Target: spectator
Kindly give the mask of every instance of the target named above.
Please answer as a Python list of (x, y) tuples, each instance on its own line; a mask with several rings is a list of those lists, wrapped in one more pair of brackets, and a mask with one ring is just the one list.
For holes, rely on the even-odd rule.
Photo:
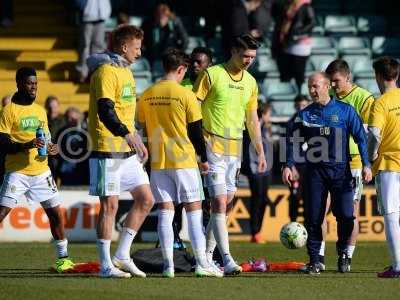
[(280, 80), (286, 82), (295, 79), (299, 91), (301, 90), (301, 86), (304, 82), (305, 78), (305, 74), (306, 62), (311, 53), (311, 39), (310, 35), (315, 23), (314, 11), (311, 5), (311, 0), (285, 0), (283, 1), (276, 1), (272, 7), (272, 14), (275, 18), (275, 27), (272, 42), (272, 54), (277, 62), (280, 74)]
[(176, 16), (170, 9), (168, 5), (164, 4), (159, 4), (156, 8), (153, 17), (146, 19), (143, 24), (142, 28), (145, 33), (146, 38), (144, 39), (145, 55), (148, 60), (152, 63), (157, 60), (161, 60), (161, 56), (167, 48), (176, 48), (181, 50), (185, 50), (188, 44), (188, 35), (179, 17)]
[[(251, 241), (255, 243), (265, 243), (260, 232), (262, 226), (265, 209), (267, 203), (270, 202), (268, 195), (268, 189), (270, 182), (270, 175), (268, 170), (262, 173), (257, 172), (258, 161), (256, 151), (251, 141), (248, 133), (246, 129), (243, 140), (243, 160), (242, 173), (247, 176), (251, 193), (250, 208), (250, 227), (252, 236)], [(267, 103), (263, 103), (257, 112), (260, 120), (262, 140), (263, 142), (263, 149), (266, 157), (270, 157), (272, 153), (271, 145), (272, 147), (271, 139), (272, 135), (270, 118), (271, 110), (271, 106)]]
[[(65, 126), (65, 120), (64, 116), (60, 112), (60, 106), (59, 101), (57, 97), (50, 94), (46, 99), (45, 103), (45, 107), (47, 115), (49, 130), (53, 143), (57, 143), (57, 134), (61, 128)], [(59, 168), (59, 155), (48, 156), (48, 162), (49, 166), (54, 178), (55, 182), (59, 181), (60, 176), (58, 166)]]
[(271, 1), (263, 0), (224, 0), (221, 10), (222, 16), (222, 30), (223, 46), (226, 54), (229, 54), (230, 44), (234, 37), (246, 34), (250, 34), (255, 38), (261, 40), (266, 35), (271, 19), (270, 13), (271, 7)]
[(60, 110), (60, 105), (59, 100), (56, 96), (52, 95), (50, 95), (46, 98), (45, 103), (45, 107), (47, 114), (48, 121), (50, 134), (51, 134), (53, 142), (55, 142), (55, 138), (59, 130), (64, 126), (65, 126), (65, 120), (63, 115), (61, 115)]
[(12, 26), (13, 24), (13, 0), (2, 0), (0, 3), (0, 25), (3, 27), (7, 28)]
[(66, 123), (64, 127), (60, 129), (57, 135), (57, 140), (60, 150), (60, 158), (58, 170), (62, 185), (87, 185), (89, 176), (88, 171), (88, 162), (85, 157), (87, 154), (87, 134), (85, 130), (83, 130), (81, 126), (83, 118), (82, 114), (76, 107), (69, 107), (65, 113), (65, 121)]
[(111, 16), (111, 5), (109, 0), (89, 0), (85, 1), (81, 0), (74, 0), (78, 3), (77, 6), (80, 11), (81, 19), (79, 45), (79, 60), (76, 68), (79, 74), (79, 82), (84, 83), (88, 76), (88, 68), (85, 60), (92, 54), (104, 51), (106, 47), (105, 38), (105, 21)]

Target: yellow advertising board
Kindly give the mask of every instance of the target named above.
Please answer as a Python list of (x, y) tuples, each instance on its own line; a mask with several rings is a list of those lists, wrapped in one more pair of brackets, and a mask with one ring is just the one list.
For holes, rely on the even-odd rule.
[[(289, 192), (287, 188), (271, 188), (268, 193), (271, 203), (267, 204), (262, 226), (261, 233), (266, 241), (279, 241), (279, 233), (282, 226), (286, 223), (290, 221), (289, 216), (289, 202), (288, 200)], [(360, 228), (359, 241), (385, 241), (383, 217), (379, 215), (377, 208), (376, 197), (376, 192), (374, 188), (364, 188), (364, 193), (360, 203), (359, 224)], [(249, 240), (250, 234), (249, 220), (250, 216), (249, 210), (250, 192), (248, 189), (239, 189), (237, 193), (233, 210), (228, 220), (228, 224), (231, 240)], [(337, 237), (335, 218), (330, 211), (327, 219), (328, 225), (328, 230), (327, 241), (336, 241)], [(305, 220), (301, 216), (297, 221), (301, 223)]]

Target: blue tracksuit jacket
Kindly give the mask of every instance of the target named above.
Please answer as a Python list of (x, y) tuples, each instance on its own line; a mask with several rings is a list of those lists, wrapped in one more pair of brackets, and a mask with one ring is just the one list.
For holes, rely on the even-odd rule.
[[(351, 134), (358, 145), (363, 165), (368, 166), (370, 165), (367, 154), (367, 140), (362, 121), (357, 113), (352, 106), (332, 98), (326, 106), (316, 103), (312, 103), (303, 110), (297, 113), (293, 123), (288, 125), (287, 134), (286, 165), (290, 167), (298, 163), (302, 163), (334, 166), (338, 166), (342, 167), (350, 161), (349, 146), (349, 138)], [(308, 146), (307, 150), (304, 152), (300, 150), (301, 145), (306, 142)]]

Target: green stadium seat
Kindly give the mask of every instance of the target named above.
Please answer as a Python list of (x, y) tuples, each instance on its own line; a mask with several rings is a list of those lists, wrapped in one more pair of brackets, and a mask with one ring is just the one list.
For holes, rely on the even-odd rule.
[(144, 18), (143, 16), (130, 16), (129, 19), (129, 24), (132, 25), (133, 25), (137, 27), (141, 27), (143, 22)]
[(331, 55), (311, 55), (310, 59), (316, 71), (325, 71), (325, 70), (329, 64), (330, 63), (335, 59), (336, 59), (336, 57)]
[(305, 76), (308, 77), (313, 73), (317, 71), (316, 70), (311, 60), (309, 58), (306, 63), (306, 67)]
[(380, 92), (377, 84), (375, 79), (359, 79), (354, 82), (357, 84), (357, 85), (364, 88), (373, 94), (375, 98), (379, 97), (380, 96)]
[(271, 115), (275, 117), (279, 116), (280, 117), (289, 117), (293, 115), (296, 111), (294, 105), (293, 99), (291, 100), (287, 100), (279, 101), (272, 99), (268, 102), (272, 105), (272, 110)]
[(111, 17), (105, 21), (105, 30), (106, 32), (110, 32), (115, 28), (116, 28), (118, 24), (117, 19), (116, 17)]
[(134, 74), (135, 78), (138, 77), (145, 77), (149, 79), (150, 81), (152, 78), (152, 77), (150, 65), (147, 59), (142, 57), (133, 64), (131, 68)]
[(354, 77), (356, 80), (359, 79), (365, 79), (369, 78), (370, 79), (374, 79), (375, 77), (375, 73), (373, 68), (371, 59), (367, 58), (368, 57), (364, 57), (357, 60), (356, 60), (351, 69)]
[(266, 77), (273, 78), (279, 78), (279, 73), (276, 61), (270, 56), (268, 55), (258, 54), (255, 61), (249, 70), (257, 79), (261, 79)]
[(355, 18), (354, 16), (336, 15), (327, 15), (325, 18), (324, 29), (325, 27), (325, 33), (328, 35), (355, 35), (357, 32)]
[(385, 55), (398, 56), (400, 55), (400, 39), (395, 37), (391, 37), (377, 36), (372, 39), (372, 52), (374, 57)]
[(316, 54), (321, 55), (319, 54), (336, 56), (337, 54), (336, 45), (335, 40), (330, 37), (320, 36), (313, 36), (311, 40), (312, 40), (312, 54)]
[(143, 57), (139, 58), (141, 59), (136, 60), (134, 64), (132, 66), (132, 70), (135, 72), (151, 71), (150, 65), (147, 59)]
[(300, 94), (308, 96), (310, 96), (309, 94), (308, 83), (306, 82), (304, 82), (301, 87)]
[(363, 54), (353, 54), (349, 55), (344, 55), (340, 58), (346, 61), (349, 65), (350, 69), (352, 70), (355, 64), (358, 60), (370, 60), (370, 56)]
[(368, 15), (364, 16), (359, 16), (357, 20), (357, 26), (358, 34), (361, 35), (369, 36), (382, 35), (386, 33), (387, 27), (387, 23), (385, 19), (385, 17), (376, 15)]
[(363, 54), (369, 56), (371, 55), (370, 44), (368, 39), (367, 38), (359, 37), (340, 37), (337, 45), (339, 53), (341, 56), (346, 55)]
[(291, 82), (282, 82), (278, 79), (265, 78), (261, 86), (262, 93), (267, 97), (267, 101), (292, 101), (298, 93), (297, 89), (295, 84)]
[(194, 48), (199, 47), (204, 47), (207, 45), (202, 37), (189, 36), (188, 41), (188, 45), (185, 51), (188, 55), (189, 54), (193, 51)]
[(141, 95), (150, 85), (151, 87), (152, 81), (146, 77), (138, 77), (137, 74), (135, 79), (136, 89), (136, 93), (137, 95)]

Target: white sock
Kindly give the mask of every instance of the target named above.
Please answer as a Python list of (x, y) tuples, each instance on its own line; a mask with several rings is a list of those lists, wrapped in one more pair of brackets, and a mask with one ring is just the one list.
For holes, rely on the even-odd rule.
[(174, 211), (170, 210), (158, 209), (158, 224), (157, 228), (164, 262), (164, 269), (174, 269), (173, 254), (174, 233), (172, 224), (174, 216)]
[(100, 261), (101, 269), (106, 270), (104, 269), (112, 268), (114, 267), (111, 260), (110, 253), (111, 240), (99, 239), (97, 241), (97, 245)]
[(320, 256), (324, 256), (325, 252), (325, 241), (322, 241), (321, 244), (319, 254)]
[(66, 239), (62, 239), (64, 240), (54, 240), (54, 244), (56, 249), (58, 259), (59, 258), (69, 257), (68, 256), (68, 248), (67, 250), (68, 244), (68, 240)]
[(347, 245), (346, 251), (349, 258), (352, 258), (353, 254), (355, 250), (355, 245)]
[(399, 225), (400, 212), (395, 212), (388, 214), (384, 215), (384, 221), (386, 238), (388, 243), (392, 258), (393, 262), (393, 267), (395, 271), (400, 271), (400, 223)]
[(226, 214), (216, 213), (211, 213), (210, 220), (211, 223), (212, 221), (213, 231), (220, 252), (223, 258), (224, 265), (228, 264), (229, 262), (233, 261), (233, 260), (230, 254), (229, 243), (228, 232), (226, 222)]
[(210, 262), (214, 261), (213, 260), (213, 254), (215, 249), (217, 245), (213, 232), (213, 226), (211, 220), (210, 218), (206, 230), (206, 252), (207, 260)]
[(196, 259), (197, 264), (205, 268), (208, 264), (206, 256), (206, 240), (202, 228), (202, 210), (196, 210), (186, 213), (188, 224), (188, 231), (194, 255)]
[(124, 227), (122, 230), (120, 237), (119, 244), (116, 252), (115, 255), (118, 259), (130, 259), (130, 250), (133, 240), (137, 233), (136, 231), (130, 228)]

